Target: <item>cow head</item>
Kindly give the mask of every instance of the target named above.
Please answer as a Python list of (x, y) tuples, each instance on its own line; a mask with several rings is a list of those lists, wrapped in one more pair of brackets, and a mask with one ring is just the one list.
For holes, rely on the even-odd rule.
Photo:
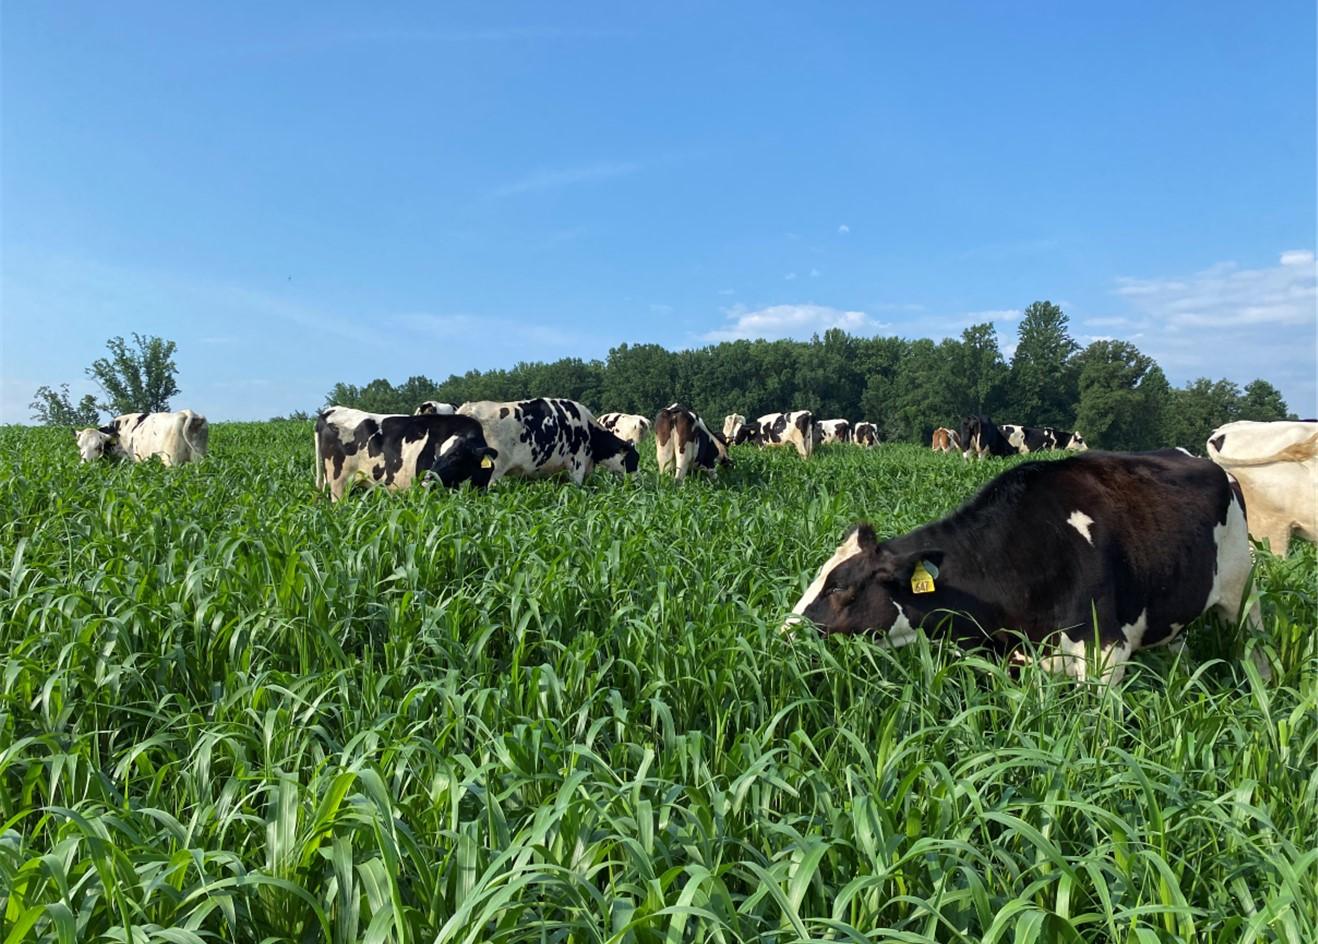
[(872, 526), (862, 523), (852, 530), (830, 559), (824, 564), (793, 610), (787, 624), (808, 620), (823, 633), (872, 633), (894, 648), (914, 640), (916, 628), (909, 621), (900, 601), (911, 604), (912, 580), (918, 565), (935, 571), (944, 558), (941, 550), (927, 549), (912, 553), (898, 553), (878, 541)]
[(635, 445), (629, 441), (619, 437), (593, 422), (590, 426), (590, 448), (595, 464), (618, 474), (631, 474), (637, 470), (639, 463), (639, 454)]
[(117, 434), (108, 428), (85, 428), (74, 433), (82, 463), (93, 462), (106, 456), (118, 456), (120, 453)]
[(1065, 448), (1069, 450), (1081, 452), (1087, 451), (1089, 447), (1080, 433), (1076, 432), (1071, 434), (1070, 440)]
[(469, 481), (475, 488), (482, 489), (488, 486), (494, 472), (498, 451), (475, 439), (453, 436), (442, 445), (429, 473), (447, 488), (454, 488)]

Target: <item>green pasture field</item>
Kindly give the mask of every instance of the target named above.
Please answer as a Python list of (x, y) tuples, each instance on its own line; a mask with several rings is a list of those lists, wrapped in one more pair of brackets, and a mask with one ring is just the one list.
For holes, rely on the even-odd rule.
[(337, 507), (314, 494), (309, 423), (214, 424), (209, 459), (195, 467), (80, 465), (68, 431), (0, 428), (0, 941), (341, 942), (1013, 941), (1153, 942), (1318, 941), (1318, 653), (1314, 546), (1283, 560), (1261, 552), (1256, 579), (1276, 678), (1265, 684), (1242, 653), (1244, 631), (1203, 620), (1184, 654), (1144, 653), (1112, 691), (925, 642), (891, 653), (863, 640), (781, 637), (782, 618), (851, 523), (864, 516), (890, 536), (948, 512), (1004, 467), (902, 446), (824, 448), (808, 463), (785, 451), (734, 450), (737, 467), (716, 483), (657, 480), (651, 443), (633, 481), (600, 473), (581, 490), (559, 481), (504, 481), (489, 492), (356, 493)]

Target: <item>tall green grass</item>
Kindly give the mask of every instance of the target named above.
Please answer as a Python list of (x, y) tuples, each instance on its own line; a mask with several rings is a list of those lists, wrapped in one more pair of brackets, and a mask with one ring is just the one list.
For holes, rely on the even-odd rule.
[(1205, 620), (1184, 655), (1145, 653), (1114, 692), (1026, 669), (1015, 679), (996, 661), (923, 643), (892, 654), (862, 640), (784, 639), (776, 629), (812, 573), (858, 516), (892, 535), (947, 512), (1001, 468), (903, 447), (823, 449), (809, 464), (781, 451), (736, 450), (737, 469), (715, 484), (658, 480), (650, 451), (635, 481), (599, 475), (582, 490), (554, 482), (504, 482), (488, 493), (360, 493), (336, 507), (315, 496), (307, 425), (216, 424), (210, 459), (198, 466), (80, 466), (66, 433), (0, 429), (0, 757), (0, 941), (1095, 941), (1318, 941), (1318, 655), (1314, 547), (1260, 561), (1257, 583), (1277, 673), (1266, 685), (1240, 660), (1241, 632)]

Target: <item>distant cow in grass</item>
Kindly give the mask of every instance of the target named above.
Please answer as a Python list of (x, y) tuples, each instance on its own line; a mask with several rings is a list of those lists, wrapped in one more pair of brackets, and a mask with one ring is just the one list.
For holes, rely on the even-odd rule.
[(1086, 451), (1088, 447), (1081, 434), (1048, 426), (1042, 427), (1031, 427), (1012, 424), (1006, 424), (999, 427), (1001, 434), (1015, 451), (1021, 454), (1028, 454), (1044, 451), (1057, 450)]
[(414, 415), (455, 415), (456, 409), (452, 404), (440, 401), (432, 400), (427, 400), (420, 404), (414, 411)]
[(742, 440), (749, 441), (763, 447), (788, 446), (795, 448), (801, 458), (810, 458), (815, 444), (813, 415), (808, 411), (801, 410), (787, 413), (772, 413), (761, 416), (742, 431)]
[(858, 445), (869, 447), (877, 446), (878, 441), (876, 424), (868, 422), (860, 422), (856, 424), (853, 433), (853, 441)]
[(961, 443), (960, 434), (955, 430), (944, 427), (940, 427), (934, 430), (931, 440), (931, 450), (938, 453), (961, 452)]
[(1166, 450), (1140, 454), (1089, 453), (1059, 461), (1025, 463), (998, 476), (958, 511), (904, 535), (881, 541), (868, 523), (854, 528), (804, 592), (787, 624), (808, 620), (824, 633), (869, 634), (890, 648), (907, 644), (922, 630), (947, 636), (965, 645), (986, 645), (1007, 652), (1020, 632), (1032, 642), (1052, 644), (1048, 667), (1084, 678), (1091, 659), (1108, 679), (1119, 680), (1126, 661), (1135, 650), (1171, 642), (1189, 622), (1210, 609), (1234, 622), (1246, 607), (1251, 628), (1262, 630), (1258, 609), (1246, 596), (1251, 566), (1244, 508), (1226, 474), (1209, 461)]
[(680, 481), (693, 469), (703, 470), (713, 479), (718, 468), (731, 465), (726, 443), (720, 435), (711, 431), (695, 412), (681, 404), (675, 403), (660, 411), (654, 422), (658, 468), (661, 475), (671, 467), (675, 480)]
[(165, 465), (175, 466), (200, 460), (206, 455), (208, 447), (208, 423), (205, 417), (188, 410), (175, 412), (135, 413), (117, 416), (103, 427), (78, 430), (75, 435), (82, 462), (92, 462), (105, 457), (130, 459), (140, 462), (156, 455)]
[(821, 444), (848, 443), (852, 441), (852, 427), (850, 421), (843, 419), (817, 420), (816, 425), (818, 432), (817, 441)]
[(480, 401), (465, 403), (459, 408), (459, 414), (477, 419), (484, 430), (486, 439), (498, 452), (492, 482), (508, 475), (535, 477), (565, 472), (577, 486), (598, 466), (619, 474), (635, 473), (638, 463), (638, 453), (635, 446), (601, 426), (585, 406), (573, 400), (558, 398), (535, 398), (518, 401)]
[(487, 445), (479, 423), (467, 417), (437, 414), (407, 415), (377, 414), (340, 406), (332, 406), (318, 413), (315, 435), (317, 489), (328, 488), (332, 501), (338, 501), (357, 482), (399, 490), (431, 477), (449, 488), (468, 482), (479, 489), (489, 484), (498, 453)]
[(740, 441), (738, 438), (746, 424), (746, 416), (736, 413), (725, 416), (722, 430), (724, 441), (730, 444)]
[(960, 433), (960, 441), (964, 459), (968, 459), (973, 453), (979, 460), (986, 456), (1003, 457), (1017, 454), (1016, 449), (1011, 446), (991, 418), (983, 415), (973, 415), (965, 418)]
[(638, 414), (629, 414), (618, 412), (608, 412), (597, 417), (599, 424), (617, 436), (637, 446), (651, 429), (651, 420)]

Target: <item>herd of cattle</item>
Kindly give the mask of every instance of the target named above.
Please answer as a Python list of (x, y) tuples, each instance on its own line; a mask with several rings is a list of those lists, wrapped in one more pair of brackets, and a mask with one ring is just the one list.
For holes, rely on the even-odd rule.
[[(1292, 533), (1318, 541), (1318, 422), (1237, 422), (1216, 429), (1206, 444), (1207, 461), (1179, 448), (1145, 453), (1088, 453), (1082, 435), (1049, 427), (997, 426), (986, 416), (971, 416), (957, 429), (936, 429), (931, 448), (980, 458), (1059, 449), (1082, 453), (1057, 462), (1021, 464), (999, 475), (957, 512), (902, 536), (882, 541), (868, 522), (855, 527), (810, 583), (784, 628), (806, 620), (825, 633), (869, 633), (885, 646), (903, 646), (921, 630), (1008, 652), (1020, 638), (1052, 643), (1047, 667), (1082, 677), (1096, 660), (1105, 678), (1116, 679), (1133, 651), (1174, 641), (1186, 624), (1209, 609), (1261, 629), (1258, 607), (1246, 595), (1251, 563), (1250, 535), (1285, 555)], [(807, 459), (821, 442), (877, 444), (875, 424), (815, 419), (809, 411), (726, 417), (721, 431), (711, 430), (693, 410), (674, 402), (653, 418), (612, 412), (596, 417), (580, 402), (554, 397), (507, 402), (423, 403), (414, 414), (377, 414), (335, 405), (318, 413), (314, 436), (316, 485), (337, 501), (358, 481), (400, 490), (418, 481), (483, 488), (505, 476), (567, 475), (579, 485), (597, 466), (621, 475), (637, 471), (640, 441), (653, 433), (659, 470), (680, 480), (699, 470), (709, 475), (730, 464), (729, 444), (792, 448)], [(74, 433), (82, 459), (158, 457), (168, 466), (204, 458), (209, 432), (205, 417), (186, 411), (120, 415), (105, 426)]]

